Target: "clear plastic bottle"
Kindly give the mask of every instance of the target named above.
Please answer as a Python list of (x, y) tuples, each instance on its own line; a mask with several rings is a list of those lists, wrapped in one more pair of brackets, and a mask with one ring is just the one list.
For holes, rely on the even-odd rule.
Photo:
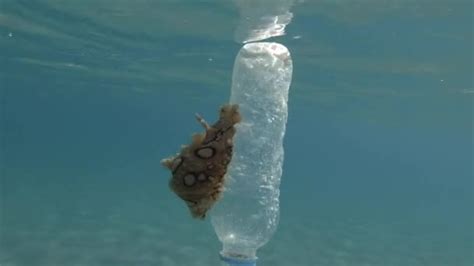
[(231, 265), (255, 265), (257, 249), (265, 244), (270, 238), (277, 227), (279, 216), (279, 186), (282, 173), (283, 153), (283, 139), (285, 131), (288, 113), (288, 93), (292, 76), (292, 62), (289, 52), (286, 47), (277, 43), (261, 42), (247, 44), (241, 48), (235, 60), (234, 67), (230, 102), (239, 104), (242, 117), (242, 122), (237, 125), (237, 133), (234, 140), (234, 156), (229, 168), (223, 199), (216, 205), (211, 213), (211, 220), (218, 237), (223, 244), (221, 258)]

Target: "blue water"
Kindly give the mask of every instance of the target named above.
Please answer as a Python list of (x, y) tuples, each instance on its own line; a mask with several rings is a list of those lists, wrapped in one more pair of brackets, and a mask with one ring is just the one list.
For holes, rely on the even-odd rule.
[[(219, 265), (218, 253), (221, 247), (209, 221), (192, 220), (186, 207), (168, 188), (169, 173), (159, 165), (160, 159), (176, 152), (181, 144), (188, 142), (192, 132), (201, 130), (192, 115), (197, 111), (212, 122), (219, 106), (228, 100), (234, 58), (241, 45), (233, 41), (233, 32), (240, 18), (231, 1), (114, 1), (0, 0), (0, 89), (1, 95), (0, 266)], [(285, 161), (281, 189), (281, 216), (279, 228), (269, 243), (258, 251), (259, 265), (336, 266), (420, 266), (474, 266), (473, 85), (473, 63), (472, 0), (400, 1), (322, 1), (299, 2), (292, 10), (294, 17), (285, 36), (273, 39), (286, 45), (292, 53), (294, 65), (285, 148)]]

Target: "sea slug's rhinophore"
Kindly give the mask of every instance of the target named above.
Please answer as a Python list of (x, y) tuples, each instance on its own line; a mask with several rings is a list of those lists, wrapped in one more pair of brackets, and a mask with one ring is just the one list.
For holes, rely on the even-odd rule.
[(191, 144), (187, 146), (183, 146), (180, 152), (176, 155), (162, 160), (161, 163), (172, 172), (172, 177), (170, 181), (170, 187), (179, 197), (185, 201), (189, 208), (193, 217), (203, 219), (207, 212), (220, 197), (224, 189), (224, 182), (228, 166), (232, 158), (233, 150), (233, 137), (236, 131), (235, 124), (239, 123), (241, 119), (237, 104), (226, 104), (220, 108), (219, 120), (211, 126), (200, 116), (196, 114), (196, 118), (200, 124), (204, 127), (205, 133), (197, 133), (193, 135)]

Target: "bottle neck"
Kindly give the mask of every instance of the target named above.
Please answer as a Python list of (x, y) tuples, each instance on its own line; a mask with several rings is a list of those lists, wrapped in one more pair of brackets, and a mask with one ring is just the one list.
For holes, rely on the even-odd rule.
[(224, 252), (221, 252), (220, 257), (222, 261), (223, 261), (225, 266), (256, 266), (256, 262), (257, 258), (256, 257), (252, 258), (248, 258), (240, 257), (237, 255), (232, 255), (232, 256), (225, 254), (222, 253)]

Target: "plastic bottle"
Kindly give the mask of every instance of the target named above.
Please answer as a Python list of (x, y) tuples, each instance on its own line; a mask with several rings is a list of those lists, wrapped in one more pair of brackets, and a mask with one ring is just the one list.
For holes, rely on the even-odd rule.
[(277, 227), (279, 216), (279, 186), (282, 173), (283, 155), (283, 143), (288, 113), (288, 94), (292, 76), (292, 60), (286, 47), (278, 43), (261, 42), (247, 44), (242, 47), (235, 60), (232, 81), (230, 102), (239, 104), (242, 121), (237, 127), (237, 133), (234, 140), (234, 155), (229, 168), (223, 199), (216, 205), (211, 213), (211, 220), (219, 239), (223, 244), (221, 258), (230, 265), (255, 265), (257, 249), (265, 244), (270, 238)]

